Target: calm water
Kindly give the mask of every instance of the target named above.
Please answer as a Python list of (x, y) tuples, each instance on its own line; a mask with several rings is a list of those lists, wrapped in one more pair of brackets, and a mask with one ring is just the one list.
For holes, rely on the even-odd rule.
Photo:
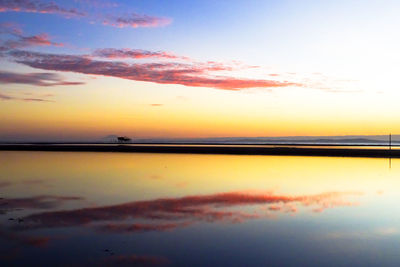
[(51, 152), (0, 152), (0, 261), (2, 265), (41, 266), (119, 265), (136, 266), (317, 266), (400, 266), (400, 215), (398, 208), (400, 201), (400, 159), (392, 160), (390, 170), (388, 159), (309, 157), (155, 154)]

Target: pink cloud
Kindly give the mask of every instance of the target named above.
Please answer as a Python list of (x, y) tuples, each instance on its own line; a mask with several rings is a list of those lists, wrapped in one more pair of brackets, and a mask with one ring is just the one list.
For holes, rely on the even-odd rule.
[[(79, 82), (73, 82), (65, 81), (60, 75), (53, 73), (19, 73), (3, 71), (0, 71), (0, 84), (9, 84), (13, 83), (16, 84), (26, 84), (38, 86), (43, 86), (47, 87), (47, 86), (70, 85), (81, 85), (85, 83)], [(11, 100), (13, 98), (8, 95), (8, 99), (7, 96), (3, 95), (3, 100), (7, 100)], [(26, 100), (33, 99), (35, 98), (26, 98)]]
[(46, 34), (38, 34), (40, 35), (26, 36), (20, 36), (18, 40), (8, 40), (4, 42), (3, 46), (3, 50), (9, 50), (13, 49), (22, 48), (33, 46), (61, 46), (65, 45), (61, 43), (57, 43), (50, 41), (49, 36)]
[(281, 206), (277, 205), (272, 205), (268, 207), (269, 210), (274, 211), (279, 211), (283, 208)]
[(0, 24), (0, 34), (10, 34), (18, 36), (22, 35), (23, 32), (19, 24), (11, 22), (5, 22)]
[(28, 46), (35, 46), (33, 45), (40, 46), (52, 46), (50, 45), (57, 46), (63, 46), (63, 44), (50, 41), (49, 36), (49, 35), (44, 33), (42, 34), (31, 36), (23, 37), (22, 36), (20, 41), (24, 43)]
[(69, 8), (71, 9), (61, 7), (54, 2), (46, 2), (35, 0), (0, 0), (0, 12), (21, 12), (36, 13), (40, 13), (57, 14), (69, 17), (76, 16), (85, 16), (85, 13), (74, 8)]
[(190, 58), (175, 55), (164, 51), (160, 51), (154, 52), (146, 50), (124, 48), (122, 49), (106, 48), (104, 49), (98, 49), (94, 51), (93, 55), (97, 57), (100, 57), (114, 59), (128, 59), (130, 58), (135, 59), (150, 58), (173, 59), (180, 59), (187, 60)]
[(171, 23), (173, 19), (162, 17), (150, 16), (148, 15), (135, 13), (131, 13), (131, 14), (123, 16), (109, 16), (103, 19), (103, 24), (106, 25), (122, 28), (127, 27), (131, 27), (135, 28), (142, 27), (160, 27), (165, 26)]
[(225, 70), (228, 71), (233, 67), (214, 62), (207, 64), (203, 63), (197, 64), (188, 64), (168, 62), (148, 63), (131, 63), (116, 61), (105, 61), (95, 60), (87, 56), (83, 56), (56, 54), (52, 54), (24, 51), (13, 51), (8, 54), (17, 62), (32, 67), (46, 70), (65, 71), (87, 74), (121, 78), (130, 80), (152, 82), (162, 84), (177, 84), (186, 86), (216, 88), (226, 90), (238, 90), (250, 88), (271, 88), (293, 86), (300, 86), (300, 84), (286, 81), (282, 81), (258, 79), (249, 79), (215, 75), (210, 72)]
[(29, 36), (24, 36), (21, 28), (17, 24), (11, 23), (2, 23), (0, 26), (0, 34), (8, 34), (18, 38), (13, 40), (12, 39), (4, 41), (3, 40), (0, 47), (0, 51), (5, 51), (22, 48), (34, 46), (65, 46), (61, 43), (52, 42), (49, 35), (45, 33)]
[[(172, 19), (164, 17), (153, 16), (144, 14), (133, 13), (122, 15), (114, 15), (94, 14), (96, 13), (89, 14), (86, 12), (76, 8), (65, 8), (52, 1), (51, 2), (36, 0), (0, 0), (0, 12), (20, 12), (31, 13), (54, 14), (63, 16), (67, 18), (77, 18), (84, 17), (89, 19), (93, 22), (100, 22), (104, 25), (122, 28), (127, 27), (139, 28), (137, 27), (160, 27), (165, 26), (171, 23)], [(82, 1), (80, 2), (91, 8), (95, 6), (98, 8), (109, 8), (118, 6), (117, 4), (90, 0), (91, 1)]]

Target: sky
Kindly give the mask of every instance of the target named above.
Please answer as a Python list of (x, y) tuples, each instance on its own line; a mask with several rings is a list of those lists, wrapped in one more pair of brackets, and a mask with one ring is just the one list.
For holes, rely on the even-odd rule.
[(167, 138), (363, 135), (400, 134), (398, 75), (400, 64), (400, 3), (396, 1), (374, 1), (338, 0), (334, 1), (280, 0), (216, 1), (88, 0), (55, 1), (39, 0), (0, 0), (0, 141), (95, 140), (111, 134), (124, 135), (134, 138)]

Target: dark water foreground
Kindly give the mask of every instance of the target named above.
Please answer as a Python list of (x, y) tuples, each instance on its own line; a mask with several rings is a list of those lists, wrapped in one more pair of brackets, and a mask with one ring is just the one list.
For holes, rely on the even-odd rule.
[(0, 266), (300, 266), (400, 266), (400, 214), (397, 209), (400, 204), (400, 159), (391, 159), (391, 169), (387, 158), (368, 158), (232, 155), (131, 153), (53, 152), (30, 151), (0, 151)]
[(0, 145), (0, 150), (17, 151), (66, 151), (89, 152), (122, 152), (145, 153), (174, 153), (197, 154), (221, 154), (244, 155), (286, 155), (309, 156), (328, 156), (351, 157), (365, 157), (388, 158), (400, 158), (400, 149), (396, 149), (382, 148), (378, 146), (374, 147), (352, 146), (292, 146), (260, 145), (149, 145), (134, 145), (124, 145), (80, 144), (6, 144)]

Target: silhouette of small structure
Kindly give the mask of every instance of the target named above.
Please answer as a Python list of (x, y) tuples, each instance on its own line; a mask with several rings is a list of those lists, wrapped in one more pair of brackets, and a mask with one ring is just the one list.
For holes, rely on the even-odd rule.
[(125, 143), (131, 141), (131, 138), (124, 136), (121, 136), (117, 137), (118, 142), (121, 143)]

